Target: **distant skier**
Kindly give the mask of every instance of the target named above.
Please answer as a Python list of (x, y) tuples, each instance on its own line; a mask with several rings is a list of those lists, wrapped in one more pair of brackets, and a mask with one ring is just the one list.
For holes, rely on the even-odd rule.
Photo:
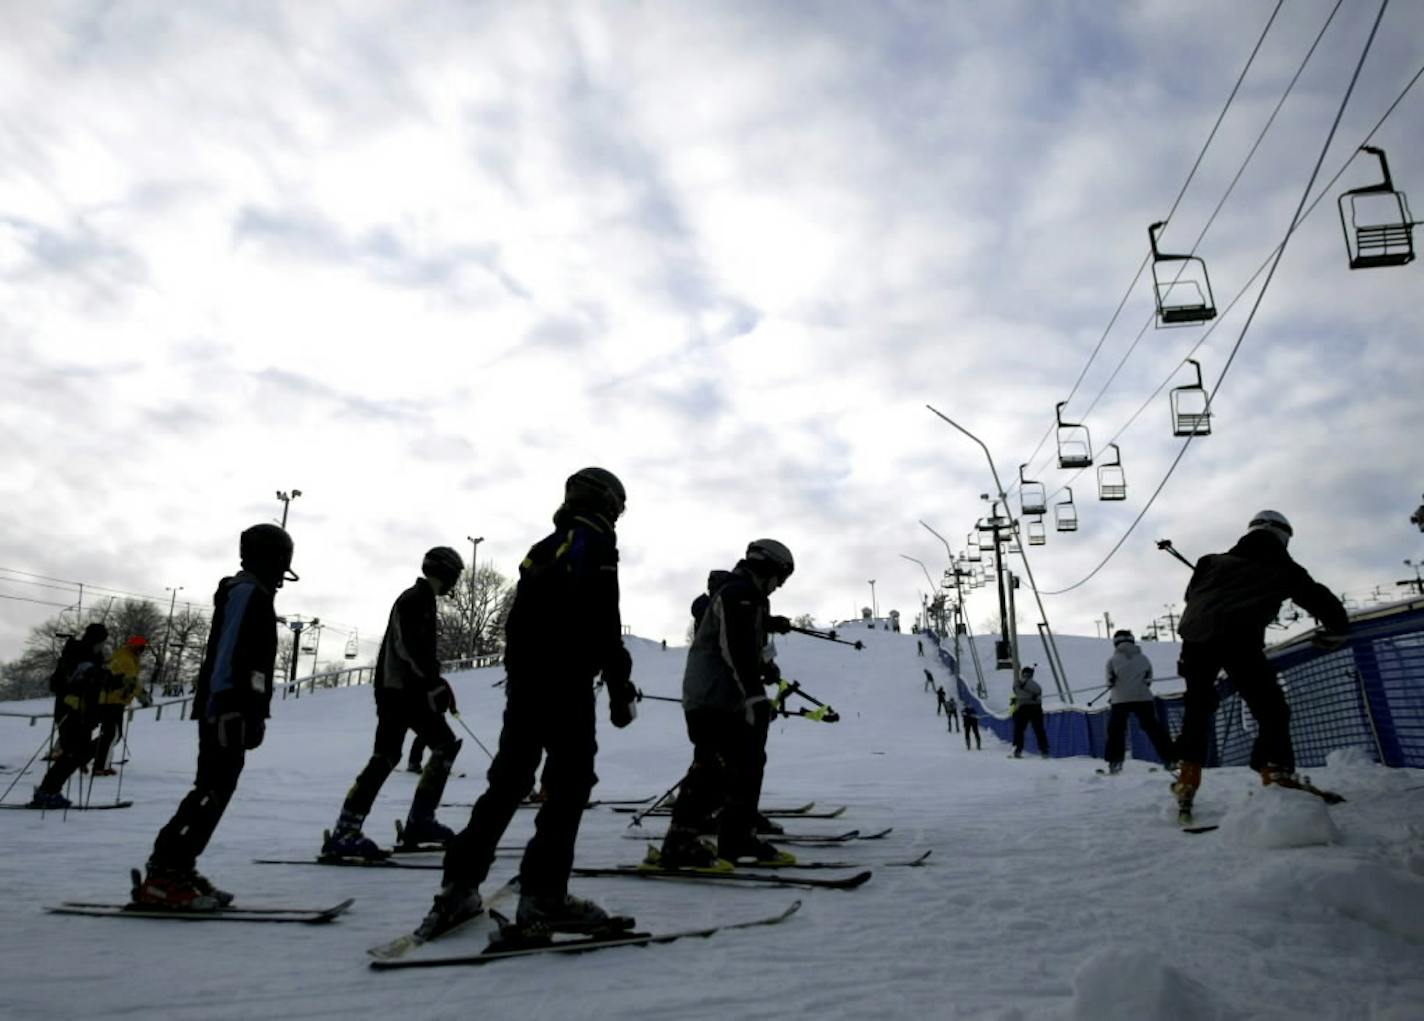
[(930, 670), (924, 668), (924, 691), (934, 691), (936, 686), (936, 682)]
[(72, 651), (66, 646), (72, 665), (61, 662), (62, 667), (68, 666), (68, 675), (58, 685), (58, 698), (64, 709), (57, 728), (59, 753), (34, 791), (30, 807), (44, 809), (63, 809), (71, 803), (61, 792), (68, 779), (90, 759), (93, 746), (93, 730), (98, 721), (98, 699), (102, 686), (109, 676), (102, 664), (102, 639), (89, 630), (103, 625), (90, 625), (85, 634), (90, 640), (79, 642)]
[(275, 524), (261, 523), (244, 530), (240, 538), (241, 571), (218, 584), (204, 658), (195, 684), (194, 715), (198, 722), (198, 757), (194, 786), (159, 833), (142, 880), (134, 890), (134, 902), (143, 906), (195, 911), (213, 911), (232, 901), (232, 894), (218, 889), (196, 870), (196, 860), (205, 849), (234, 792), (244, 766), (246, 752), (261, 746), (270, 709), (277, 646), (277, 620), (274, 608), (274, 593), (287, 581), (299, 580), (291, 570), (294, 546), (287, 532)]
[(46, 758), (52, 762), (60, 757), (59, 729), (71, 707), (67, 701), (69, 684), (76, 668), (82, 662), (99, 659), (102, 646), (109, 636), (104, 623), (95, 622), (87, 625), (81, 636), (67, 638), (49, 681), (49, 689), (54, 698), (52, 746)]
[(922, 639), (917, 639), (917, 654), (920, 658), (924, 656), (924, 647)]
[(151, 705), (152, 701), (139, 679), (141, 657), (147, 648), (147, 640), (143, 636), (133, 635), (115, 651), (108, 663), (110, 677), (103, 678), (97, 698), (97, 721), (100, 727), (100, 733), (94, 749), (93, 776), (110, 776), (116, 774), (110, 761), (110, 753), (114, 742), (123, 729), (125, 709), (136, 697), (143, 706)]
[(1113, 636), (1114, 652), (1105, 665), (1106, 683), (1110, 691), (1111, 708), (1107, 728), (1105, 757), (1109, 774), (1118, 774), (1122, 770), (1129, 717), (1135, 717), (1139, 726), (1148, 737), (1162, 762), (1170, 767), (1174, 759), (1171, 735), (1156, 715), (1154, 700), (1149, 684), (1153, 674), (1151, 664), (1136, 643), (1131, 630), (1117, 630)]
[(952, 697), (945, 697), (945, 708), (947, 720), (947, 729), (956, 732), (959, 730), (959, 712), (956, 700)]
[(1287, 597), (1321, 623), (1314, 642), (1327, 649), (1338, 648), (1348, 640), (1349, 619), (1340, 601), (1288, 555), (1287, 548), (1294, 531), (1285, 516), (1274, 510), (1262, 510), (1251, 519), (1247, 533), (1225, 554), (1207, 554), (1198, 560), (1186, 592), (1186, 607), (1177, 629), (1182, 640), (1178, 669), (1186, 682), (1185, 713), (1175, 752), (1180, 762), (1179, 780), (1172, 786), (1182, 815), (1189, 818), (1206, 755), (1211, 719), (1217, 705), (1216, 677), (1223, 668), (1259, 727), (1249, 764), (1261, 774), (1264, 784), (1296, 785), (1295, 759), (1289, 731), (1289, 706), (1263, 649), (1265, 631)]
[[(721, 859), (752, 858), (763, 862), (789, 859), (757, 835), (757, 799), (765, 757), (764, 743), (772, 706), (762, 686), (779, 682), (780, 673), (762, 659), (769, 630), (789, 630), (789, 621), (770, 615), (769, 598), (794, 572), (794, 559), (786, 546), (773, 538), (753, 540), (725, 583), (712, 593), (689, 649), (683, 680), (683, 707), (694, 759), (682, 783), (661, 853), (661, 863), (671, 866), (709, 866)], [(717, 852), (698, 840), (702, 821), (719, 809)]]
[[(443, 884), (420, 931), (434, 934), (482, 910), (478, 886), (487, 877), (497, 846), (521, 802), (530, 793), (542, 752), (547, 756), (542, 778), (548, 794), (538, 811), (520, 868), (521, 891), (516, 920), (521, 925), (596, 925), (608, 916), (596, 903), (569, 895), (567, 887), (579, 825), (593, 785), (596, 748), (594, 678), (601, 674), (609, 698), (611, 723), (624, 728), (635, 718), (637, 692), (631, 680), (631, 658), (622, 641), (615, 524), (626, 506), (624, 485), (608, 470), (589, 466), (566, 479), (564, 501), (554, 516), (555, 530), (532, 547), (521, 564), (515, 595), (506, 623), (506, 708), (497, 752), (488, 772), (488, 787), (473, 807), (468, 825), (446, 847)], [(566, 631), (551, 638), (551, 625)]]
[(941, 715), (946, 706), (946, 693), (942, 685), (935, 688), (936, 698), (936, 716)]
[(402, 832), (404, 844), (446, 843), (454, 833), (434, 816), (461, 744), (445, 720), (445, 713), (457, 709), (453, 691), (441, 674), (437, 650), (437, 597), (452, 592), (465, 566), (455, 549), (443, 545), (426, 551), (421, 561), (421, 576), (394, 601), (372, 680), (378, 718), (372, 755), (348, 792), (335, 825), (322, 846), (323, 856), (371, 860), (385, 854), (361, 829), (386, 779), (400, 762), (404, 736), (409, 729), (432, 750), (417, 785)]
[(970, 747), (970, 738), (972, 733), (974, 741), (974, 750), (982, 750), (977, 712), (972, 703), (966, 701), (962, 710), (964, 737), (967, 751)]
[(1013, 685), (1013, 696), (1015, 700), (1015, 709), (1013, 715), (1013, 758), (1022, 758), (1025, 734), (1028, 727), (1032, 726), (1041, 758), (1048, 758), (1050, 753), (1043, 717), (1041, 687), (1034, 679), (1034, 667), (1026, 666), (1021, 668), (1021, 677)]

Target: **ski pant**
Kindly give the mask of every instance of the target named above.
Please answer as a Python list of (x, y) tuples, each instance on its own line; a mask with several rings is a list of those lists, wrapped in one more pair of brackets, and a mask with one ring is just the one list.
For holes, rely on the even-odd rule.
[(408, 758), (408, 764), (417, 767), (421, 765), (427, 747), (426, 743), (417, 732), (412, 741)]
[(1265, 656), (1258, 638), (1254, 641), (1237, 637), (1207, 642), (1183, 641), (1177, 667), (1187, 686), (1184, 702), (1185, 714), (1176, 747), (1176, 759), (1203, 765), (1207, 756), (1212, 717), (1217, 706), (1216, 683), (1218, 672), (1224, 668), (1232, 685), (1246, 703), (1259, 728), (1250, 758), (1250, 768), (1258, 770), (1268, 764), (1294, 771), (1295, 761), (1289, 730), (1290, 710), (1273, 668)]
[(487, 877), (498, 844), (521, 802), (531, 793), (542, 753), (546, 757), (542, 777), (546, 796), (534, 820), (535, 833), (526, 846), (520, 869), (521, 892), (540, 897), (565, 895), (581, 818), (597, 778), (594, 769), (596, 746), (595, 702), (591, 677), (524, 678), (511, 674), (506, 685), (506, 704), (498, 747), (487, 774), (488, 787), (473, 807), (468, 824), (448, 845), (444, 859), (444, 881), (475, 888)]
[(974, 746), (976, 750), (982, 749), (980, 734), (977, 717), (973, 718), (966, 717), (964, 721), (964, 728), (963, 732), (967, 751), (970, 747), (970, 736), (973, 735), (974, 741)]
[(959, 732), (959, 715), (957, 710), (946, 707), (947, 725), (947, 731), (952, 732)]
[(122, 730), (125, 706), (116, 704), (101, 704), (96, 711), (100, 728), (99, 735), (93, 751), (93, 762), (95, 770), (109, 767), (109, 755), (114, 742)]
[(150, 861), (153, 866), (180, 871), (191, 870), (209, 842), (235, 790), (245, 763), (245, 750), (241, 747), (225, 747), (220, 743), (216, 724), (202, 719), (199, 723), (199, 744), (196, 774), (193, 787), (180, 804), (174, 815), (157, 836)]
[(69, 778), (90, 758), (94, 717), (82, 710), (70, 709), (58, 725), (59, 757), (53, 761), (39, 785), (39, 790), (49, 794), (59, 793)]
[(1149, 739), (1161, 760), (1166, 763), (1174, 759), (1172, 740), (1169, 733), (1157, 716), (1155, 703), (1151, 701), (1117, 702), (1111, 705), (1107, 729), (1105, 759), (1108, 764), (1120, 764), (1124, 761), (1126, 738), (1129, 718), (1135, 717), (1139, 726)]
[(432, 753), (417, 785), (408, 815), (408, 821), (433, 818), (444, 791), (453, 762), (461, 746), (442, 714), (430, 708), (423, 695), (396, 689), (377, 692), (377, 725), (372, 755), (349, 790), (342, 808), (342, 818), (345, 824), (359, 824), (369, 813), (385, 781), (400, 763), (406, 731), (412, 730), (431, 747)]
[(693, 760), (682, 782), (669, 826), (696, 832), (708, 818), (717, 813), (719, 847), (725, 851), (754, 838), (758, 797), (765, 763), (765, 729), (760, 718), (750, 724), (741, 710), (730, 712), (712, 709), (696, 709), (685, 712), (687, 731), (693, 746)]
[(1047, 754), (1049, 749), (1041, 705), (1020, 705), (1014, 713), (1013, 746), (1016, 754), (1022, 754), (1026, 730), (1031, 724), (1040, 754)]

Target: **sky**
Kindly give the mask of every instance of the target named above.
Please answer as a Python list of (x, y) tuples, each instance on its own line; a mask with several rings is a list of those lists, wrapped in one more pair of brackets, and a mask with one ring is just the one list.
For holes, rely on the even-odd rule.
[[(246, 525), (281, 516), (275, 492), (301, 489), (289, 512), (300, 581), (281, 592), (278, 611), (321, 617), (373, 640), (427, 547), (447, 543), (513, 575), (525, 550), (547, 532), (567, 474), (598, 463), (625, 481), (629, 510), (619, 525), (624, 620), (636, 633), (677, 643), (709, 569), (732, 566), (750, 539), (772, 535), (794, 550), (798, 570), (774, 605), (830, 622), (870, 604), (911, 617), (929, 586), (947, 560), (924, 520), (960, 551), (995, 485), (982, 449), (927, 411), (931, 404), (984, 441), (1007, 488), (1023, 461), (1059, 503), (1071, 483), (1081, 527), (1029, 552), (1053, 628), (1090, 636), (1103, 612), (1136, 629), (1180, 605), (1187, 572), (1153, 546), (1167, 536), (1190, 556), (1230, 546), (1259, 508), (1281, 509), (1297, 528), (1291, 551), (1322, 581), (1364, 603), (1376, 586), (1393, 595), (1424, 547), (1408, 516), (1420, 502), (1420, 265), (1350, 273), (1334, 202), (1339, 190), (1376, 183), (1377, 169), (1357, 159), (1294, 235), (1248, 329), (1252, 277), (1284, 236), (1372, 26), (1374, 4), (1344, 4), (1200, 246), (1221, 313), (1213, 329), (1151, 330), (1151, 287), (1139, 279), (1149, 222), (1166, 218), (1275, 5), (1255, 1), (1193, 4), (427, 3), (6, 5), (0, 39), (0, 436), (0, 660), (17, 655), (27, 629), (75, 600), (73, 587), (39, 588), (33, 575), (206, 604)], [(1165, 251), (1189, 251), (1332, 10), (1312, 0), (1283, 7), (1160, 240)], [(1389, 6), (1315, 187), (1337, 172), (1424, 62), (1424, 8)], [(1118, 438), (1130, 498), (1111, 505), (1051, 462), (1055, 403), (1101, 447)], [(1214, 386), (1240, 340), (1213, 404), (1214, 434), (1194, 442), (1139, 525), (1101, 569), (1177, 456), (1164, 389), (1189, 382), (1188, 355)], [(1399, 189), (1424, 190), (1423, 85), (1377, 131)], [(976, 629), (996, 611), (987, 587), (968, 603)], [(1026, 630), (1038, 616), (1020, 596)]]

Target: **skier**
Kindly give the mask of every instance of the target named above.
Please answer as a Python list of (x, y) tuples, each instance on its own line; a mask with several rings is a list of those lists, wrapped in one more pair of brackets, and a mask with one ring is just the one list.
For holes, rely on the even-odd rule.
[[(745, 556), (711, 597), (690, 646), (683, 679), (683, 706), (694, 757), (682, 784), (660, 855), (660, 863), (672, 867), (710, 867), (720, 859), (752, 858), (763, 862), (790, 859), (757, 836), (757, 797), (765, 761), (764, 738), (772, 710), (762, 684), (779, 682), (780, 672), (762, 659), (769, 629), (783, 627), (784, 618), (771, 618), (768, 597), (792, 575), (795, 561), (786, 546), (774, 539), (756, 539), (748, 545)], [(701, 821), (719, 807), (717, 853), (698, 839)]]
[(1227, 553), (1204, 555), (1197, 563), (1186, 592), (1186, 607), (1177, 628), (1182, 640), (1178, 669), (1186, 682), (1185, 713), (1175, 752), (1180, 764), (1179, 780), (1172, 786), (1182, 815), (1189, 818), (1207, 751), (1208, 731), (1217, 702), (1216, 677), (1222, 668), (1248, 707), (1259, 728), (1249, 762), (1267, 784), (1296, 785), (1295, 760), (1289, 732), (1289, 706), (1263, 649), (1265, 631), (1287, 597), (1321, 623), (1314, 642), (1327, 649), (1339, 648), (1348, 638), (1348, 616), (1340, 601), (1288, 555), (1287, 548), (1294, 531), (1285, 516), (1274, 510), (1262, 510), (1251, 519), (1247, 532)]
[(924, 691), (932, 691), (936, 688), (935, 680), (932, 674), (928, 669), (924, 669)]
[(55, 761), (60, 757), (61, 751), (58, 741), (58, 731), (70, 707), (66, 701), (68, 685), (77, 666), (82, 662), (98, 658), (100, 649), (109, 636), (104, 623), (95, 622), (87, 625), (80, 637), (67, 637), (58, 661), (50, 676), (49, 687), (54, 699), (52, 746), (46, 760)]
[(1151, 664), (1136, 643), (1131, 630), (1122, 629), (1113, 634), (1114, 652), (1105, 665), (1106, 683), (1111, 693), (1105, 757), (1109, 774), (1121, 773), (1125, 751), (1125, 741), (1129, 718), (1134, 717), (1167, 768), (1172, 769), (1174, 759), (1171, 735), (1157, 717), (1149, 683), (1153, 676)]
[(446, 785), (453, 762), (462, 746), (443, 716), (457, 709), (450, 683), (441, 676), (437, 648), (437, 597), (452, 592), (465, 567), (458, 551), (444, 545), (428, 549), (421, 560), (421, 576), (394, 601), (372, 679), (378, 720), (371, 757), (348, 791), (335, 825), (323, 842), (322, 856), (332, 858), (378, 859), (386, 855), (361, 829), (386, 779), (401, 761), (404, 736), (411, 729), (432, 751), (416, 788), (401, 835), (402, 844), (447, 843), (454, 832), (436, 820), (435, 812)]
[(152, 704), (152, 700), (139, 680), (140, 660), (149, 643), (143, 636), (133, 635), (115, 651), (108, 663), (110, 676), (104, 679), (97, 697), (97, 721), (100, 727), (99, 736), (94, 748), (93, 776), (111, 776), (115, 774), (109, 759), (111, 749), (122, 728), (125, 709), (135, 697), (146, 707)]
[(917, 654), (920, 658), (924, 656), (924, 648), (922, 639), (917, 639)]
[(970, 736), (973, 735), (976, 750), (982, 750), (977, 712), (972, 703), (966, 701), (962, 711), (963, 721), (963, 731), (967, 751), (970, 746)]
[[(936, 716), (941, 715), (946, 706), (946, 695), (943, 686), (939, 686), (935, 689), (937, 702), (936, 709)], [(932, 680), (929, 676), (926, 670), (927, 679)]]
[(107, 674), (102, 665), (102, 638), (93, 637), (87, 642), (82, 641), (73, 654), (76, 658), (68, 676), (59, 687), (59, 697), (65, 710), (58, 725), (58, 754), (34, 791), (30, 807), (44, 809), (60, 809), (69, 807), (71, 803), (60, 791), (73, 774), (87, 763), (91, 755), (94, 728), (98, 720), (98, 696)]
[(192, 911), (214, 911), (231, 902), (233, 895), (217, 888), (196, 870), (196, 861), (206, 847), (235, 790), (245, 762), (246, 752), (261, 746), (270, 709), (277, 648), (274, 596), (284, 582), (300, 580), (291, 570), (294, 547), (288, 532), (275, 524), (261, 523), (244, 530), (239, 539), (241, 570), (234, 576), (223, 578), (216, 591), (208, 641), (195, 685), (194, 715), (198, 722), (198, 759), (194, 785), (157, 837), (142, 880), (135, 888), (133, 899), (137, 905)]
[[(569, 895), (567, 887), (581, 817), (596, 777), (593, 770), (596, 751), (594, 678), (601, 674), (610, 699), (610, 718), (615, 727), (626, 727), (636, 715), (637, 692), (631, 680), (631, 657), (622, 643), (615, 524), (627, 505), (624, 487), (615, 475), (602, 468), (589, 466), (566, 479), (564, 500), (554, 516), (554, 531), (532, 547), (521, 564), (514, 600), (506, 620), (506, 706), (498, 748), (487, 775), (489, 785), (472, 809), (468, 825), (447, 845), (442, 886), (419, 932), (434, 935), (483, 909), (478, 887), (488, 875), (498, 843), (523, 799), (530, 793), (542, 752), (547, 756), (544, 773), (547, 795), (535, 818), (535, 834), (526, 847), (520, 870), (521, 893), (516, 918), (518, 925), (595, 926), (608, 916), (596, 903)], [(551, 640), (551, 623), (572, 630)]]
[(1032, 725), (1041, 758), (1049, 758), (1049, 747), (1043, 719), (1041, 686), (1033, 679), (1035, 670), (1031, 665), (1021, 668), (1021, 677), (1013, 684), (1013, 696), (1015, 700), (1013, 742), (1013, 757), (1021, 759), (1026, 729)]
[(957, 701), (952, 697), (946, 697), (945, 702), (947, 721), (947, 729), (958, 732), (959, 728), (959, 715)]

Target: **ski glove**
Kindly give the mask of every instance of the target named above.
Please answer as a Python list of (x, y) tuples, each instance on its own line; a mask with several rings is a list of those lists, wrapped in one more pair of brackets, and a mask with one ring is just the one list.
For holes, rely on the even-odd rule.
[(610, 677), (605, 680), (610, 702), (610, 720), (616, 728), (621, 729), (629, 725), (636, 717), (636, 703), (638, 696), (637, 690), (628, 678), (619, 679)]
[(787, 617), (778, 615), (770, 615), (766, 621), (766, 628), (768, 632), (779, 634), (786, 634), (790, 632), (792, 627), (792, 623)]
[(761, 683), (768, 686), (781, 684), (782, 678), (781, 673), (777, 665), (774, 661), (763, 664), (761, 672)]
[(431, 711), (437, 714), (443, 714), (447, 711), (458, 715), (456, 700), (452, 689), (446, 679), (440, 678), (437, 684), (426, 692), (426, 699)]

